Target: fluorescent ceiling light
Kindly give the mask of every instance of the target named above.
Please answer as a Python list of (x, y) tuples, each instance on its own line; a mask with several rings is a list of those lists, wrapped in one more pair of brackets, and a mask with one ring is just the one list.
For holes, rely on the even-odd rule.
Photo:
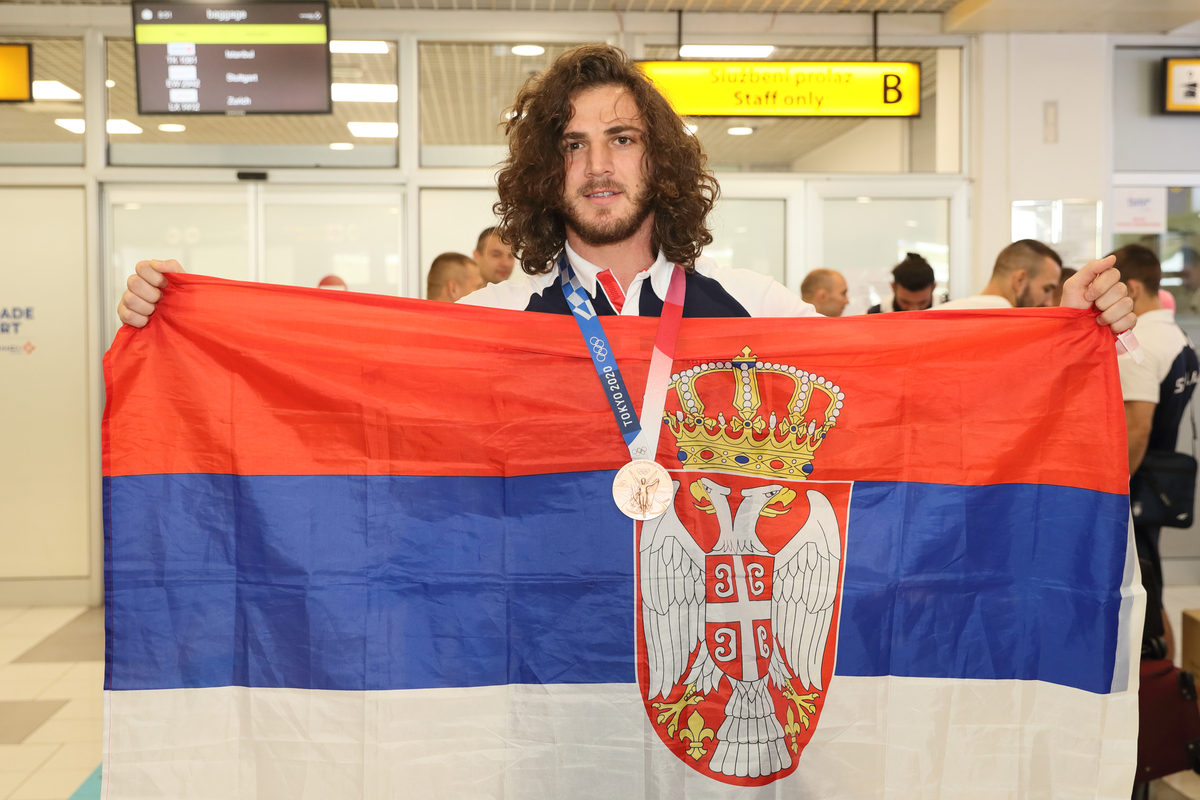
[(332, 83), (332, 99), (336, 102), (363, 102), (396, 103), (398, 99), (398, 89), (397, 85), (379, 84)]
[(83, 134), (85, 131), (85, 121), (82, 119), (56, 119), (55, 124), (75, 134)]
[(511, 52), (515, 55), (522, 56), (538, 56), (544, 54), (545, 48), (538, 45), (516, 45), (511, 48)]
[(38, 100), (65, 100), (74, 101), (82, 99), (80, 94), (58, 81), (48, 80), (50, 81), (33, 81), (33, 99)]
[(162, 132), (173, 133), (183, 132), (187, 129), (185, 125), (174, 123), (166, 123), (158, 125), (158, 130)]
[(743, 58), (765, 58), (771, 55), (775, 47), (768, 45), (682, 45), (678, 51), (681, 58), (724, 58), (728, 59)]
[(116, 82), (110, 78), (105, 81), (105, 86), (108, 88), (113, 88), (116, 86)]
[(332, 143), (328, 146), (331, 150), (342, 151), (354, 150), (354, 143)]
[(389, 53), (387, 41), (335, 40), (330, 40), (329, 49), (331, 53), (378, 54), (385, 54)]
[(859, 196), (855, 198), (858, 203), (871, 203), (872, 198), (868, 196)]
[(107, 134), (141, 134), (143, 129), (125, 119), (108, 119), (106, 125)]
[(741, 126), (737, 126), (735, 127), (731, 127), (726, 130), (729, 135), (740, 136), (744, 136), (754, 134), (754, 128)]
[(398, 123), (366, 122), (348, 122), (347, 125), (353, 136), (361, 138), (389, 138), (394, 139), (398, 137)]

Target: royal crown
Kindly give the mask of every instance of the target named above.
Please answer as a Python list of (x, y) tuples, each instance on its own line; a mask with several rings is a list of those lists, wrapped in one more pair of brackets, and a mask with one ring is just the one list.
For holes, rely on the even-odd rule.
[(676, 439), (679, 461), (685, 469), (710, 469), (756, 475), (768, 475), (803, 480), (813, 473), (812, 456), (835, 424), (843, 406), (844, 392), (830, 380), (792, 366), (758, 360), (748, 346), (731, 361), (702, 363), (672, 375), (667, 389), (674, 390), (676, 401), (664, 413), (664, 421)]

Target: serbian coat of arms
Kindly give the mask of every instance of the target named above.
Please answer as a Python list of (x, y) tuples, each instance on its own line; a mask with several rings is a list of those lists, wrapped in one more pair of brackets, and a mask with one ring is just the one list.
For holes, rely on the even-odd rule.
[(713, 779), (736, 785), (766, 785), (792, 773), (816, 728), (833, 673), (851, 483), (813, 481), (813, 455), (841, 415), (845, 395), (833, 381), (790, 365), (763, 362), (748, 349), (729, 361), (701, 363), (672, 375), (664, 421), (674, 436), (680, 468), (671, 470), (674, 501), (663, 515), (638, 525), (638, 684), (651, 722), (664, 743), (688, 765)]

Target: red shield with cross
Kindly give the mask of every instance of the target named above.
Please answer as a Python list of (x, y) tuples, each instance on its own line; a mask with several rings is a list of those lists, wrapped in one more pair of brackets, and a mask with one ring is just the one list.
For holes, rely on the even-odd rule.
[(757, 680), (767, 674), (773, 643), (771, 630), (773, 557), (768, 555), (710, 555), (706, 555), (706, 608), (705, 625), (706, 643), (717, 667), (728, 676), (743, 681)]
[(702, 776), (735, 786), (764, 786), (792, 775), (816, 728), (833, 678), (851, 483), (821, 480), (818, 450), (842, 417), (847, 397), (835, 380), (758, 355), (748, 345), (732, 358), (692, 363), (671, 375), (658, 459), (671, 475), (673, 501), (663, 515), (637, 524), (638, 680), (651, 725), (671, 752)]

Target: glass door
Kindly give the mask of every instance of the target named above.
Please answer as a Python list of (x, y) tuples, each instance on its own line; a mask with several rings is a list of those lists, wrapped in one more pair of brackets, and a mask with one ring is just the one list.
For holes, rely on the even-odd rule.
[(850, 302), (844, 314), (863, 314), (872, 306), (887, 302), (892, 295), (891, 270), (910, 253), (917, 253), (932, 265), (936, 281), (935, 296), (959, 297), (971, 294), (968, 239), (967, 188), (963, 181), (810, 181), (806, 269), (828, 268), (840, 272), (848, 282)]
[(393, 187), (358, 187), (352, 188), (263, 185), (258, 183), (233, 186), (190, 186), (179, 188), (132, 185), (106, 187), (105, 202), (107, 233), (106, 309), (110, 339), (120, 326), (114, 310), (138, 261), (176, 259), (188, 272), (228, 279), (316, 287), (323, 283), (354, 291), (399, 295), (403, 293), (400, 264), (401, 240), (401, 190)]

